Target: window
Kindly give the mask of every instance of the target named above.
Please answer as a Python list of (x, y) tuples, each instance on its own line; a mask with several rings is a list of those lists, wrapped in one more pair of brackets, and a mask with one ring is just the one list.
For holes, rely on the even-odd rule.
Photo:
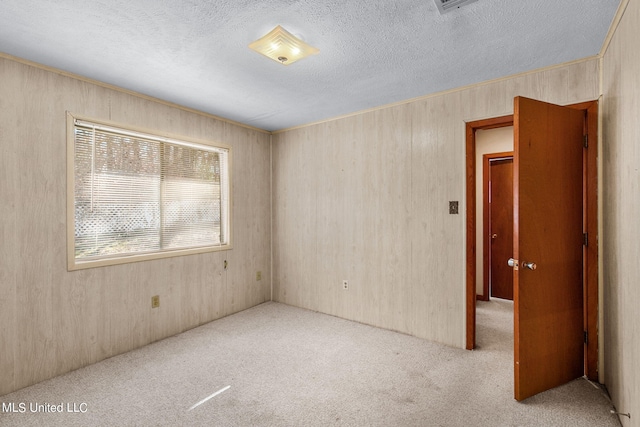
[(110, 124), (82, 119), (69, 115), (68, 120), (68, 193), (68, 266), (70, 270), (224, 249), (230, 249), (230, 199), (229, 188), (230, 147), (212, 146), (126, 129)]

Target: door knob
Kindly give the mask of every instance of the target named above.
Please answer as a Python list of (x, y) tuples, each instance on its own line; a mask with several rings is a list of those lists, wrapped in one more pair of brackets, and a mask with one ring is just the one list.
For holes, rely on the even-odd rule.
[(518, 270), (520, 265), (521, 267), (527, 268), (531, 270), (536, 270), (537, 266), (534, 262), (527, 262), (523, 261), (522, 263), (519, 263), (519, 261), (512, 258), (511, 257), (508, 261), (508, 265), (516, 270)]
[(491, 239), (496, 239), (497, 238), (497, 234), (493, 234), (491, 237), (493, 238)]

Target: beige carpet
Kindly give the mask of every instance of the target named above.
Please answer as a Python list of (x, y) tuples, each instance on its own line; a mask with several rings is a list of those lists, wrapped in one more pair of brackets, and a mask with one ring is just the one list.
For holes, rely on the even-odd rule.
[[(603, 390), (583, 378), (519, 403), (513, 400), (512, 357), (512, 307), (510, 302), (495, 300), (478, 305), (478, 351), (451, 348), (408, 336), (276, 303), (267, 303), (128, 353), (1, 397), (3, 411), (0, 415), (0, 426), (421, 426), (620, 426), (617, 418), (608, 412), (612, 407)], [(50, 409), (62, 404), (63, 413), (31, 412), (31, 409)], [(19, 411), (22, 405), (26, 412), (7, 412), (9, 405)]]

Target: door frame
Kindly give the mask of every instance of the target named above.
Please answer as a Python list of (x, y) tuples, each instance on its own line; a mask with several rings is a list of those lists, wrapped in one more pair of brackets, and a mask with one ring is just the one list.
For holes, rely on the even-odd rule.
[(488, 237), (490, 225), (489, 198), (489, 184), (490, 166), (492, 161), (503, 159), (509, 159), (513, 160), (514, 152), (510, 151), (508, 152), (500, 152), (484, 154), (483, 159), (483, 237), (483, 294), (477, 296), (477, 300), (489, 301), (491, 296), (491, 290), (489, 289), (490, 275), (490, 264), (491, 242)]
[[(583, 280), (584, 303), (585, 357), (584, 366), (587, 379), (598, 381), (598, 298), (598, 227), (597, 190), (598, 100), (568, 105), (569, 107), (585, 111), (585, 131), (588, 146), (587, 153), (584, 157), (583, 179), (584, 227), (588, 236), (588, 245), (584, 246), (584, 269)], [(466, 123), (466, 295), (466, 349), (471, 350), (476, 347), (476, 245), (476, 140), (475, 135), (477, 130), (485, 130), (513, 125), (513, 115), (506, 115)]]

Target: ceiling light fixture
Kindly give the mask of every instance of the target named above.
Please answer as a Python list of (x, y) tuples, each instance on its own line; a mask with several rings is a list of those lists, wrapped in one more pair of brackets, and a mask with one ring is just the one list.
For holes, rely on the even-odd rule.
[(289, 65), (308, 56), (319, 53), (319, 49), (312, 47), (290, 33), (279, 25), (261, 38), (249, 44), (250, 48), (284, 65)]

